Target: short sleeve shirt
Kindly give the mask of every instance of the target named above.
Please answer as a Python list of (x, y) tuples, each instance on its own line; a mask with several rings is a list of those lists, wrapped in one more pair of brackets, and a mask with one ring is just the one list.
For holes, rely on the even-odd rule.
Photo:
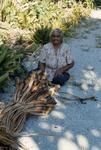
[(71, 55), (71, 52), (69, 47), (68, 44), (64, 43), (60, 44), (62, 45), (57, 49), (57, 53), (55, 53), (55, 50), (52, 44), (53, 43), (47, 43), (49, 44), (45, 44), (42, 49), (40, 55), (40, 61), (41, 63), (45, 63), (46, 65), (45, 71), (47, 75), (48, 80), (51, 81), (52, 81), (52, 80), (57, 69), (58, 69), (65, 66), (66, 65), (72, 63), (73, 59)]

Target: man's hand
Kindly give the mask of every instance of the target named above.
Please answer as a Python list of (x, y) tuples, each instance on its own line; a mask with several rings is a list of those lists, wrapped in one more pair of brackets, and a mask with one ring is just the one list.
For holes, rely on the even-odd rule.
[(61, 68), (60, 68), (56, 70), (55, 75), (55, 76), (60, 75), (64, 74), (63, 73), (63, 69)]
[(71, 64), (67, 64), (67, 65), (62, 67), (62, 68), (57, 69), (55, 73), (55, 76), (60, 75), (61, 75), (65, 72), (72, 68), (74, 66), (74, 62), (73, 60)]

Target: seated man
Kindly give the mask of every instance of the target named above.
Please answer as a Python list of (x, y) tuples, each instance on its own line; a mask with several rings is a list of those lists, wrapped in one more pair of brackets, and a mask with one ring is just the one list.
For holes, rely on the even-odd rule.
[(74, 62), (71, 55), (70, 50), (67, 44), (63, 42), (63, 34), (61, 30), (59, 29), (55, 29), (51, 32), (50, 37), (50, 42), (44, 45), (41, 51), (40, 58), (40, 69), (42, 72), (46, 72), (48, 80), (55, 84), (64, 85), (64, 83), (68, 80), (70, 76), (68, 72), (68, 70), (74, 66)]

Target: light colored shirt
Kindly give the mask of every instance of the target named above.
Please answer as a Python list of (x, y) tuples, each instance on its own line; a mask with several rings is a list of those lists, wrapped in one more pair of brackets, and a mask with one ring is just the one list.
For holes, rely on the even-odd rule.
[(71, 52), (69, 47), (68, 44), (64, 43), (63, 42), (57, 50), (57, 53), (55, 53), (55, 50), (52, 44), (53, 43), (47, 43), (49, 44), (45, 44), (42, 49), (40, 55), (40, 61), (41, 63), (45, 63), (46, 65), (45, 71), (48, 79), (49, 81), (53, 81), (52, 80), (57, 69), (58, 69), (67, 65), (67, 64), (71, 64), (73, 60), (72, 55), (71, 57)]

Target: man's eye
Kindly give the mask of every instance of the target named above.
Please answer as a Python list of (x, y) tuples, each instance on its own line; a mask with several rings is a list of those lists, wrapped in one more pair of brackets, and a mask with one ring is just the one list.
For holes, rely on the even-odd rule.
[(58, 35), (53, 35), (53, 37), (61, 37)]

